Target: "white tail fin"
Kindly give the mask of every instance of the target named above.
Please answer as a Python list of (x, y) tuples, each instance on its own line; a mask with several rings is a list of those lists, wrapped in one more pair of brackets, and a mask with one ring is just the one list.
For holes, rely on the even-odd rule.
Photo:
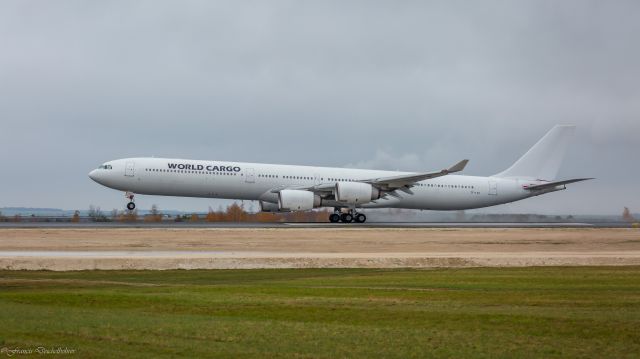
[(499, 177), (512, 177), (532, 179), (538, 179), (550, 181), (555, 179), (565, 154), (569, 142), (575, 129), (575, 126), (569, 125), (558, 125), (553, 128), (516, 162), (508, 169), (494, 176)]

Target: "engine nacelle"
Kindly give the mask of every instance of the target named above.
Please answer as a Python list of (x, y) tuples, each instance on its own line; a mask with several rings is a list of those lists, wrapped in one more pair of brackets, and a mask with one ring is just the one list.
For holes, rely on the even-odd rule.
[(269, 202), (261, 201), (259, 201), (260, 210), (263, 212), (269, 212), (273, 213), (277, 212), (281, 212), (279, 209), (278, 204)]
[(337, 201), (352, 204), (366, 203), (380, 198), (381, 196), (380, 190), (367, 183), (353, 182), (336, 182), (335, 195)]
[(321, 205), (322, 201), (320, 197), (309, 191), (303, 190), (281, 190), (278, 194), (278, 207), (279, 211), (297, 211), (310, 210)]

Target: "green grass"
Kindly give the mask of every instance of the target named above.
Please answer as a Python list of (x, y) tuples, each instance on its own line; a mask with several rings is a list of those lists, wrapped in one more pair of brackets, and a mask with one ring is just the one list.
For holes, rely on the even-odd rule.
[(65, 347), (76, 349), (78, 357), (204, 357), (337, 358), (502, 357), (604, 357), (619, 358), (640, 356), (640, 267), (546, 267), (534, 268), (411, 270), (325, 269), (284, 270), (27, 272), (23, 271), (0, 271), (0, 348)]

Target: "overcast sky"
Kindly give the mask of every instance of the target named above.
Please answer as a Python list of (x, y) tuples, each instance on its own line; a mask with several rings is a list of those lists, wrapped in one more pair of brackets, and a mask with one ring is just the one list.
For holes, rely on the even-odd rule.
[[(555, 124), (577, 124), (576, 137), (559, 174), (560, 178), (597, 177), (595, 181), (573, 185), (568, 190), (492, 209), (513, 213), (621, 213), (624, 205), (640, 212), (640, 13), (639, 1), (313, 1), (9, 1), (0, 2), (0, 205), (85, 209), (92, 203), (108, 210), (125, 206), (123, 194), (91, 182), (86, 173), (108, 159), (138, 156), (153, 156), (420, 171), (440, 169), (468, 157), (471, 161), (464, 174), (491, 175), (508, 167)], [(215, 200), (138, 196), (138, 206), (146, 209), (154, 203), (165, 209), (206, 210)]]

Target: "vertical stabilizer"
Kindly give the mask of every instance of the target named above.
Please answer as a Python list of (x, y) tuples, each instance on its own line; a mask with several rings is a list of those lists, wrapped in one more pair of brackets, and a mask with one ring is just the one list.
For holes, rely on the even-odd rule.
[(575, 130), (575, 126), (571, 125), (558, 125), (553, 128), (516, 162), (508, 169), (494, 176), (499, 177), (512, 177), (532, 179), (537, 179), (551, 181), (555, 179), (565, 154), (569, 142)]

